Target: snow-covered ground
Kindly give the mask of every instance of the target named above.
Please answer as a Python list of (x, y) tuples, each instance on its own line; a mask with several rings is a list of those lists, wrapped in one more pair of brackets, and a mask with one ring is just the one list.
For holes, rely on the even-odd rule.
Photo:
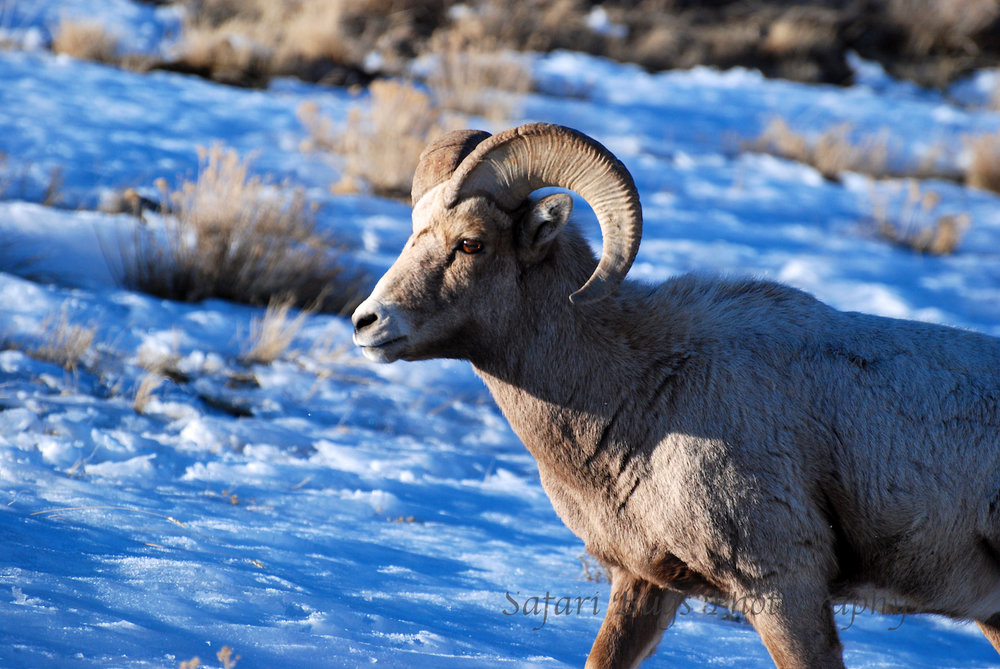
[[(389, 265), (408, 234), (408, 207), (363, 195), (332, 196), (337, 162), (298, 150), (305, 133), (294, 112), (308, 100), (336, 119), (344, 119), (353, 98), (345, 91), (282, 81), (265, 91), (237, 90), (165, 72), (141, 75), (37, 52), (0, 51), (0, 185), (0, 261), (46, 283), (1, 272), (0, 371), (0, 667), (172, 667), (195, 656), (211, 666), (225, 644), (241, 656), (239, 667), (320, 666), (581, 667), (607, 605), (608, 584), (585, 579), (581, 542), (562, 526), (541, 489), (535, 466), (466, 364), (441, 361), (372, 366), (351, 348), (349, 322), (334, 316), (309, 315), (288, 353), (272, 365), (242, 363), (256, 309), (217, 301), (183, 305), (122, 290), (104, 256), (132, 219), (75, 209), (98, 204), (111, 190), (194, 176), (198, 148), (219, 141), (255, 156), (254, 169), (303, 186), (320, 205), (320, 224), (335, 230), (361, 262), (378, 272)], [(608, 145), (631, 169), (641, 192), (647, 231), (631, 276), (652, 282), (685, 270), (769, 276), (805, 289), (839, 308), (947, 323), (1000, 336), (1000, 197), (942, 182), (922, 185), (941, 196), (934, 215), (967, 213), (973, 223), (957, 254), (942, 258), (916, 255), (878, 241), (866, 220), (881, 202), (901, 212), (907, 188), (848, 175), (841, 183), (827, 182), (809, 167), (733, 149), (780, 114), (799, 130), (816, 131), (847, 121), (861, 134), (890, 129), (900, 155), (917, 156), (937, 144), (955, 148), (950, 160), (963, 161), (964, 136), (1000, 129), (1000, 114), (957, 107), (944, 96), (893, 82), (868, 65), (860, 85), (847, 89), (766, 80), (752, 72), (699, 70), (655, 74), (570, 52), (531, 58), (539, 91), (524, 98), (519, 121), (543, 120), (577, 127)], [(846, 611), (838, 613), (849, 667), (996, 667), (1000, 661), (975, 627), (931, 616), (905, 617)], [(769, 667), (771, 662), (752, 628), (692, 599), (647, 666)], [(58, 319), (96, 328), (95, 343), (76, 373), (29, 357)], [(141, 414), (132, 406), (147, 360), (170, 357), (186, 379), (163, 382)], [(0, 25), (25, 31), (51, 24), (24, 9), (33, 3), (0, 3)], [(39, 205), (54, 169), (60, 170), (62, 209)]]

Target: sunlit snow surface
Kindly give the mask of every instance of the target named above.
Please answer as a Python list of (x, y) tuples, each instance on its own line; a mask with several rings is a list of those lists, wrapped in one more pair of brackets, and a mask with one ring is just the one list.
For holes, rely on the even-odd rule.
[[(267, 91), (243, 91), (164, 73), (144, 76), (39, 53), (0, 52), (0, 144), (8, 200), (0, 202), (0, 259), (54, 285), (0, 273), (3, 337), (25, 351), (40, 346), (54, 318), (98, 327), (91, 358), (74, 374), (11, 349), (0, 354), (0, 667), (171, 667), (196, 655), (209, 664), (224, 644), (242, 656), (239, 667), (317, 666), (542, 667), (582, 666), (607, 604), (608, 585), (583, 578), (582, 543), (562, 526), (541, 489), (534, 464), (465, 362), (371, 365), (353, 350), (346, 319), (311, 315), (285, 358), (267, 367), (240, 363), (257, 310), (217, 301), (185, 306), (118, 289), (114, 259), (133, 222), (124, 217), (72, 211), (118, 188), (195, 175), (198, 148), (219, 141), (255, 156), (255, 169), (302, 185), (324, 206), (319, 216), (375, 274), (387, 267), (408, 235), (408, 207), (368, 196), (331, 197), (326, 186), (337, 177), (337, 161), (297, 150), (305, 133), (294, 112), (304, 100), (343, 120), (352, 101), (348, 92), (280, 81)], [(631, 276), (653, 282), (686, 270), (767, 276), (804, 288), (839, 308), (947, 323), (1000, 335), (1000, 198), (947, 183), (933, 183), (943, 213), (968, 212), (974, 222), (959, 254), (945, 258), (919, 257), (877, 241), (863, 220), (872, 212), (872, 187), (857, 175), (832, 184), (807, 167), (734, 150), (779, 114), (802, 131), (819, 131), (839, 121), (873, 133), (888, 126), (906, 154), (945, 141), (961, 162), (964, 135), (1000, 129), (997, 114), (954, 107), (945, 97), (881, 79), (874, 73), (850, 90), (770, 81), (749, 72), (698, 70), (655, 75), (590, 57), (561, 53), (532, 59), (539, 91), (525, 98), (519, 121), (542, 120), (578, 127), (615, 150), (636, 177), (645, 210), (645, 238)], [(867, 612), (838, 614), (849, 667), (990, 667), (1000, 662), (975, 627), (934, 617), (879, 616)], [(772, 667), (753, 629), (691, 600), (647, 667)], [(188, 382), (165, 381), (141, 415), (131, 402), (145, 373), (140, 361), (172, 355)], [(37, 205), (53, 168), (61, 169), (65, 210)], [(533, 605), (547, 594), (563, 605), (559, 614)], [(597, 227), (577, 203), (596, 244)], [(903, 197), (888, 183), (884, 197)]]

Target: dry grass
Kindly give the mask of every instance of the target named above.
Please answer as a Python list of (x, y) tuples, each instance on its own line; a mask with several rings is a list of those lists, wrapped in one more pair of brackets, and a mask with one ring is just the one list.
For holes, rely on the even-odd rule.
[(937, 211), (941, 198), (935, 191), (922, 189), (918, 181), (909, 179), (906, 186), (906, 192), (900, 204), (892, 204), (892, 195), (880, 197), (872, 190), (873, 212), (872, 221), (877, 235), (893, 244), (922, 254), (947, 255), (955, 253), (971, 221), (968, 213), (954, 214), (943, 214)]
[(323, 151), (342, 152), (340, 133), (332, 119), (321, 114), (318, 106), (315, 102), (307, 101), (301, 103), (297, 109), (297, 116), (308, 132), (307, 138), (301, 142), (299, 147), (302, 152)]
[[(673, 0), (531, 0), (512, 3), (505, 0), (176, 0), (185, 6), (185, 21), (176, 57), (155, 67), (193, 73), (238, 86), (264, 86), (272, 76), (280, 75), (339, 85), (366, 84), (374, 77), (405, 75), (409, 61), (447, 34), (467, 43), (485, 43), (483, 36), (496, 41), (487, 50), (542, 51), (569, 49), (636, 63), (653, 70), (709, 65), (723, 68), (741, 66), (759, 69), (768, 76), (847, 85), (853, 75), (845, 57), (851, 50), (883, 64), (891, 73), (941, 88), (973, 69), (997, 62), (1000, 6), (997, 0), (888, 0), (884, 2), (823, 2), (792, 3), (787, 0), (719, 0), (701, 3)], [(623, 30), (595, 31), (592, 19), (596, 7)], [(119, 61), (126, 67), (149, 68), (150, 62), (126, 56)]]
[(270, 364), (282, 356), (289, 348), (305, 321), (309, 312), (303, 311), (293, 318), (289, 318), (289, 312), (293, 305), (289, 300), (273, 300), (262, 317), (254, 317), (251, 322), (250, 347), (241, 357), (243, 364)]
[(54, 363), (71, 372), (75, 371), (88, 355), (94, 342), (97, 330), (97, 325), (82, 325), (71, 322), (66, 305), (63, 306), (58, 313), (45, 319), (42, 324), (44, 335), (41, 345), (25, 352), (30, 356), (36, 359)]
[(51, 48), (55, 53), (64, 54), (82, 60), (86, 60), (112, 64), (117, 61), (119, 49), (118, 40), (100, 22), (91, 20), (63, 18), (56, 29), (54, 34)]
[(482, 116), (495, 121), (507, 121), (516, 116), (520, 97), (532, 89), (532, 79), (529, 69), (509, 52), (504, 52), (495, 39), (484, 35), (477, 39), (470, 39), (448, 31), (432, 41), (431, 48), (437, 59), (436, 67), (428, 77), (427, 82), (439, 106), (464, 113)]
[(843, 172), (855, 172), (879, 179), (896, 178), (939, 179), (960, 182), (967, 178), (951, 158), (954, 149), (941, 143), (930, 148), (917, 160), (907, 163), (891, 153), (891, 135), (886, 128), (874, 135), (855, 136), (850, 124), (838, 124), (813, 137), (808, 136), (791, 129), (785, 120), (778, 118), (771, 121), (759, 137), (739, 143), (742, 150), (766, 153), (813, 166), (828, 180), (838, 181)]
[(452, 19), (447, 29), (472, 42), (486, 35), (496, 40), (496, 44), (508, 49), (536, 51), (550, 51), (556, 49), (570, 49), (599, 53), (606, 50), (605, 39), (587, 27), (586, 20), (593, 3), (582, 0), (534, 0), (526, 2), (508, 2), (504, 0), (480, 0), (463, 4), (464, 10), (450, 13)]
[(444, 133), (459, 126), (461, 122), (442, 113), (427, 94), (408, 83), (389, 80), (372, 82), (369, 103), (364, 107), (355, 107), (350, 112), (345, 126), (339, 129), (321, 116), (313, 105), (303, 105), (299, 111), (300, 117), (311, 133), (306, 148), (331, 150), (345, 155), (343, 180), (332, 188), (337, 192), (347, 192), (360, 189), (363, 182), (374, 194), (404, 200), (409, 200), (412, 178), (420, 154), (426, 145)]
[(173, 341), (169, 351), (164, 351), (154, 346), (145, 345), (139, 348), (137, 355), (137, 364), (144, 369), (151, 375), (170, 379), (176, 383), (187, 383), (190, 379), (189, 375), (180, 369), (180, 364), (182, 357), (179, 352), (180, 342), (180, 331), (176, 329), (172, 331)]
[(973, 55), (979, 50), (974, 39), (1000, 17), (1000, 4), (995, 0), (887, 0), (887, 18), (901, 28), (907, 36), (910, 48), (919, 53), (929, 53), (937, 49), (949, 49)]
[(294, 2), (276, 2), (269, 0), (188, 0), (188, 15), (181, 42), (179, 61), (192, 70), (218, 80), (241, 85), (262, 85), (273, 75), (294, 75), (308, 80), (339, 84), (360, 83), (370, 71), (398, 74), (404, 71), (407, 61), (415, 54), (416, 42), (445, 20), (446, 0), (298, 0)]
[(315, 229), (315, 213), (301, 190), (292, 190), (250, 175), (248, 161), (242, 160), (235, 151), (216, 146), (200, 152), (201, 166), (197, 180), (186, 182), (176, 191), (162, 194), (174, 215), (165, 218), (165, 229), (140, 228), (134, 262), (124, 267), (124, 284), (164, 298), (194, 302), (213, 297), (262, 306), (277, 297), (287, 297), (300, 306), (315, 306), (325, 311), (343, 312), (358, 301), (361, 279), (342, 268), (339, 247), (329, 236)]
[(63, 199), (62, 189), (64, 185), (63, 169), (57, 166), (51, 169), (49, 173), (49, 179), (44, 188), (41, 200), (42, 205), (52, 207), (57, 206), (62, 203)]
[(222, 663), (223, 669), (235, 669), (236, 666), (241, 657), (240, 655), (234, 655), (233, 651), (229, 646), (225, 645), (216, 654), (218, 660)]
[[(48, 180), (38, 185), (36, 174), (42, 172), (43, 168), (29, 162), (13, 161), (4, 153), (0, 151), (0, 199), (8, 198), (21, 199), (26, 197), (31, 192), (30, 198), (39, 197), (40, 202), (46, 206), (57, 206), (62, 203), (64, 182), (63, 169), (60, 165), (48, 169)], [(41, 187), (40, 196), (32, 194), (36, 191), (36, 184)]]
[(993, 134), (989, 134), (966, 138), (965, 142), (971, 156), (965, 175), (965, 183), (972, 187), (1000, 192), (1000, 131)]
[(587, 582), (604, 583), (610, 583), (611, 579), (607, 568), (595, 560), (587, 553), (582, 553), (577, 556), (582, 564), (581, 578)]
[(880, 177), (888, 176), (888, 136), (884, 133), (875, 137), (864, 137), (856, 140), (851, 137), (852, 127), (848, 124), (841, 124), (828, 129), (815, 138), (810, 138), (791, 129), (784, 119), (778, 118), (771, 121), (759, 137), (742, 143), (743, 150), (765, 153), (811, 165), (827, 179), (838, 180), (841, 173), (849, 171)]
[(189, 25), (185, 29), (178, 48), (181, 54), (177, 69), (202, 76), (224, 84), (246, 87), (263, 88), (271, 77), (268, 71), (271, 56), (270, 51), (251, 39), (226, 29), (200, 25)]
[[(366, 83), (375, 75), (403, 76), (412, 57), (427, 51), (434, 38), (449, 34), (462, 44), (491, 44), (484, 52), (506, 49), (548, 50), (577, 46), (585, 39), (594, 53), (602, 40), (584, 26), (589, 6), (578, 0), (560, 0), (510, 4), (499, 0), (482, 0), (466, 4), (450, 0), (301, 0), (278, 2), (267, 0), (186, 0), (187, 16), (176, 61), (169, 66), (235, 85), (262, 86), (273, 75), (293, 75), (307, 80), (338, 84)], [(498, 69), (492, 64), (477, 64), (472, 67), (486, 71), (491, 78)], [(498, 70), (511, 69), (510, 65), (501, 65)]]
[[(227, 645), (225, 645), (215, 654), (224, 669), (235, 669), (239, 660), (241, 659), (241, 655), (234, 655), (233, 650)], [(200, 669), (203, 665), (199, 657), (195, 656), (189, 660), (180, 662), (179, 669)]]
[(147, 406), (154, 397), (155, 392), (163, 385), (165, 379), (158, 375), (150, 373), (143, 376), (143, 377), (136, 389), (133, 401), (133, 407), (136, 413), (140, 414), (144, 413)]
[(835, 25), (836, 19), (835, 13), (825, 8), (813, 6), (796, 6), (792, 5), (768, 26), (761, 44), (762, 51), (784, 57), (813, 52), (820, 48), (827, 48), (835, 43), (837, 38)]
[[(956, 251), (970, 223), (968, 214), (942, 213), (937, 211), (940, 198), (936, 192), (922, 189), (916, 178), (933, 177), (960, 181), (961, 177), (954, 169), (942, 168), (936, 164), (943, 147), (929, 151), (917, 165), (895, 173), (889, 169), (889, 137), (886, 131), (877, 136), (852, 139), (850, 125), (842, 124), (829, 129), (812, 139), (791, 129), (785, 121), (779, 118), (771, 122), (759, 137), (742, 143), (742, 150), (762, 152), (811, 165), (827, 179), (839, 180), (839, 175), (846, 171), (861, 173), (879, 179), (897, 176), (910, 176), (905, 195), (899, 187), (894, 194), (881, 195), (872, 187), (873, 212), (869, 222), (877, 236), (897, 246), (924, 254), (945, 255)], [(1000, 186), (1000, 133), (995, 136), (975, 138), (972, 142), (974, 158), (964, 177), (968, 184), (986, 188)]]

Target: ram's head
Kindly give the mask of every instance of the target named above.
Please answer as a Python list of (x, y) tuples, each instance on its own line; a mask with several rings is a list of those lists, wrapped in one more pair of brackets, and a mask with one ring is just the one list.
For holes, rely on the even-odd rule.
[(641, 235), (641, 213), (637, 191), (626, 168), (602, 145), (573, 129), (547, 124), (527, 124), (492, 136), (482, 131), (453, 131), (424, 150), (413, 181), (413, 232), (397, 260), (354, 314), (355, 340), (369, 359), (384, 362), (441, 357), (472, 358), (483, 337), (511, 325), (510, 321), (524, 297), (523, 283), (540, 264), (553, 263), (552, 252), (572, 210), (572, 198), (559, 192), (536, 201), (528, 196), (543, 187), (561, 187), (578, 193), (594, 209), (603, 234), (603, 254), (587, 280), (568, 299), (576, 305), (604, 298), (620, 284), (635, 257)]

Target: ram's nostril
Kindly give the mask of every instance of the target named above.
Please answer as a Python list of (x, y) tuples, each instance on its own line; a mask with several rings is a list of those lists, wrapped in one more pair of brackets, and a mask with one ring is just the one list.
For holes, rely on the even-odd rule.
[(357, 315), (354, 317), (354, 325), (355, 333), (374, 323), (378, 318), (377, 314), (373, 312)]

